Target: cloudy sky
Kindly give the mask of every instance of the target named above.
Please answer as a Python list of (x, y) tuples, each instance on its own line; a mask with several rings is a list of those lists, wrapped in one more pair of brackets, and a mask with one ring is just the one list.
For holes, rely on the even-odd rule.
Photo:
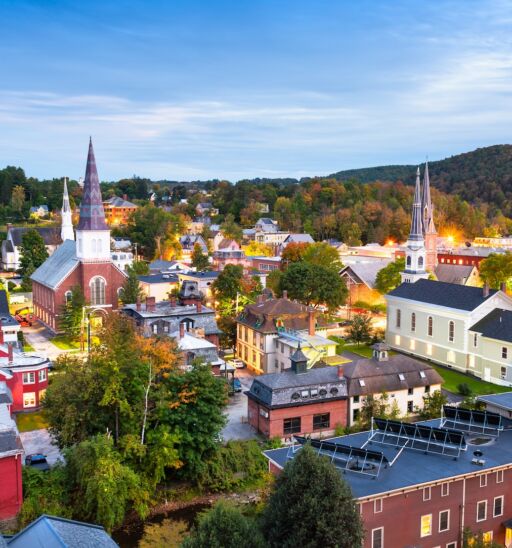
[(89, 0), (85, 2), (0, 0), (0, 167), (19, 164), (31, 177), (79, 177), (84, 171), (88, 137), (93, 136), (101, 179), (107, 180), (134, 175), (181, 180), (195, 179), (324, 175), (338, 170), (377, 165), (422, 162), (427, 154), (433, 160), (487, 145), (512, 142), (512, 2), (505, 0), (488, 1), (360, 0), (177, 0), (137, 2)]

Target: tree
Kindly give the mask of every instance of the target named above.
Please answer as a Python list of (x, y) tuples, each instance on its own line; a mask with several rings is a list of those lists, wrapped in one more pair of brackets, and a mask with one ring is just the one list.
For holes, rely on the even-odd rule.
[(265, 256), (270, 257), (274, 256), (273, 250), (269, 245), (255, 241), (251, 241), (248, 245), (243, 248), (244, 252), (245, 252), (246, 256)]
[(135, 271), (134, 272), (138, 275), (148, 275), (150, 272), (149, 264), (145, 261), (144, 261), (138, 260), (140, 261), (135, 261), (129, 266), (129, 270)]
[(447, 398), (440, 390), (436, 390), (423, 396), (424, 403), (423, 408), (416, 408), (415, 411), (421, 418), (426, 420), (441, 417), (442, 411), (443, 406), (447, 404)]
[(144, 294), (139, 281), (138, 276), (135, 270), (129, 267), (127, 270), (128, 275), (124, 282), (119, 295), (122, 303), (126, 305), (127, 304), (136, 303), (138, 299), (141, 299)]
[(318, 265), (333, 269), (337, 274), (343, 266), (337, 250), (326, 242), (316, 242), (318, 243), (311, 244), (305, 248), (302, 258), (305, 262), (315, 265)]
[(235, 217), (231, 214), (227, 214), (223, 222), (220, 226), (220, 229), (225, 238), (234, 240), (241, 243), (243, 233), (241, 228), (235, 221)]
[(253, 548), (263, 548), (265, 544), (260, 531), (256, 528), (254, 521), (244, 516), (240, 510), (230, 502), (221, 500), (210, 510), (201, 515), (196, 526), (192, 531), (190, 536), (181, 544), (182, 548), (238, 548), (242, 547)]
[(22, 239), (22, 243), (20, 247), (20, 255), (21, 255), (19, 272), (23, 277), (22, 287), (24, 291), (31, 291), (32, 285), (30, 277), (33, 273), (48, 257), (48, 253), (43, 238), (36, 229), (30, 229), (23, 234)]
[(222, 314), (217, 321), (218, 328), (223, 332), (220, 337), (222, 348), (234, 348), (236, 344), (237, 332), (237, 324), (235, 318), (232, 316), (226, 315), (222, 316)]
[(357, 343), (358, 347), (361, 342), (367, 342), (371, 337), (372, 332), (371, 321), (371, 316), (368, 314), (356, 314), (353, 318), (351, 324), (349, 328), (349, 336), (352, 341)]
[(492, 540), (488, 541), (484, 540), (483, 534), (482, 530), (475, 534), (471, 531), (469, 527), (465, 527), (463, 531), (463, 537), (462, 548), (499, 548), (503, 545), (497, 543)]
[(387, 294), (401, 284), (401, 278), (400, 273), (405, 270), (405, 258), (398, 258), (398, 259), (384, 267), (377, 273), (375, 285), (376, 289), (382, 294)]
[(227, 264), (212, 285), (212, 290), (216, 299), (221, 300), (229, 300), (234, 301), (241, 289), (241, 285), (243, 277), (243, 267), (240, 265), (235, 265)]
[(365, 397), (360, 411), (359, 420), (360, 425), (364, 428), (368, 428), (371, 424), (371, 419), (375, 417), (380, 418), (387, 418), (389, 410), (389, 395), (384, 391), (380, 396), (375, 396), (371, 394)]
[(262, 516), (262, 529), (269, 547), (290, 548), (300, 546), (308, 548), (322, 547), (329, 548), (356, 548), (362, 546), (363, 536), (363, 527), (359, 511), (348, 486), (336, 468), (324, 456), (318, 456), (310, 446), (306, 444), (300, 451), (295, 458), (287, 463), (282, 473), (277, 479)]
[(15, 185), (12, 191), (11, 203), (13, 210), (21, 214), (23, 207), (25, 203), (25, 191), (24, 187), (20, 185)]
[(512, 253), (507, 252), (503, 254), (491, 254), (480, 263), (479, 272), (480, 278), (492, 288), (498, 289), (503, 281), (506, 283), (512, 278)]
[(287, 245), (282, 252), (281, 257), (281, 267), (284, 271), (291, 263), (299, 262), (303, 260), (305, 252), (311, 244), (304, 242), (294, 242)]
[(67, 334), (73, 338), (78, 338), (81, 332), (83, 325), (84, 313), (84, 309), (87, 304), (81, 287), (79, 286), (74, 286), (71, 290), (71, 298), (63, 305), (60, 320), (60, 328)]
[(203, 271), (210, 269), (210, 264), (208, 259), (208, 255), (203, 253), (200, 245), (197, 242), (194, 246), (191, 256), (192, 267), (195, 267), (198, 272)]
[(286, 290), (290, 298), (299, 300), (305, 304), (317, 306), (324, 305), (334, 311), (346, 301), (348, 291), (344, 281), (336, 271), (331, 268), (302, 261), (300, 262), (292, 263), (282, 275), (280, 281), (280, 291)]

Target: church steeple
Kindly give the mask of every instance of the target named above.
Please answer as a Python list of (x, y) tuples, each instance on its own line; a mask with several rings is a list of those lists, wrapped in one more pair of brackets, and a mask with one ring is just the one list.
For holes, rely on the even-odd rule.
[(61, 237), (63, 242), (66, 240), (74, 240), (74, 233), (72, 223), (72, 213), (69, 200), (69, 196), (67, 186), (67, 179), (65, 176), (64, 180), (63, 195), (63, 202), (61, 212)]
[(420, 170), (418, 166), (417, 170), (415, 188), (412, 211), (412, 217), (411, 228), (409, 236), (410, 241), (418, 240), (423, 240), (422, 220), (421, 211), (422, 204), (421, 200), (420, 177)]
[(82, 200), (80, 207), (80, 216), (77, 231), (77, 258), (87, 261), (88, 260), (110, 260), (110, 231), (106, 223), (99, 181), (93, 147), (91, 138), (89, 146)]
[(422, 210), (423, 234), (432, 233), (436, 232), (434, 224), (433, 215), (433, 207), (431, 199), (430, 186), (429, 174), (428, 161), (426, 161), (425, 166), (422, 195)]

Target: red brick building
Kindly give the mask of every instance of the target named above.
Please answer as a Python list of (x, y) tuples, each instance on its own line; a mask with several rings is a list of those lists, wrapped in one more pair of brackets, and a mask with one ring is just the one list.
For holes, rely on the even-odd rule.
[(347, 425), (347, 387), (342, 368), (332, 367), (325, 367), (317, 369), (307, 369), (308, 359), (299, 348), (290, 358), (292, 365), (291, 369), (280, 373), (261, 375), (254, 379), (250, 389), (246, 394), (248, 398), (248, 423), (266, 437), (291, 438), (295, 434), (328, 435), (333, 433), (337, 425)]
[(80, 217), (76, 232), (76, 242), (72, 239), (66, 239), (63, 243), (32, 275), (34, 312), (37, 317), (54, 332), (59, 331), (59, 318), (66, 301), (71, 298), (73, 286), (81, 287), (88, 305), (88, 313), (93, 324), (100, 323), (109, 311), (117, 309), (119, 292), (127, 276), (113, 264), (110, 252), (110, 231), (106, 223), (92, 143), (90, 141), (82, 202), (80, 206)]
[[(468, 423), (442, 420), (405, 425), (396, 421), (382, 421), (370, 431), (331, 439), (332, 446), (313, 441), (319, 453), (328, 456), (349, 484), (360, 510), (365, 529), (364, 548), (397, 548), (413, 546), (419, 548), (462, 548), (463, 530), (469, 528), (473, 534), (483, 533), (484, 538), (508, 546), (512, 546), (512, 498), (510, 487), (512, 480), (512, 434), (508, 424), (503, 431), (476, 428)], [(272, 472), (279, 473), (300, 448), (291, 447), (265, 452)], [(392, 424), (395, 434), (386, 429)], [(355, 456), (353, 447), (358, 448), (359, 453)]]

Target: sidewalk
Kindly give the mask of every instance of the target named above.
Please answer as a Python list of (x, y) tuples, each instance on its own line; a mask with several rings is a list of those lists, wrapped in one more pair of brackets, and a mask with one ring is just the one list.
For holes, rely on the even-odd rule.
[(49, 329), (39, 322), (36, 322), (30, 327), (23, 328), (23, 332), (25, 339), (34, 349), (36, 353), (44, 354), (51, 360), (56, 359), (59, 355), (71, 352), (75, 354), (79, 354), (79, 352), (75, 350), (62, 350), (51, 343), (51, 339), (54, 336)]

